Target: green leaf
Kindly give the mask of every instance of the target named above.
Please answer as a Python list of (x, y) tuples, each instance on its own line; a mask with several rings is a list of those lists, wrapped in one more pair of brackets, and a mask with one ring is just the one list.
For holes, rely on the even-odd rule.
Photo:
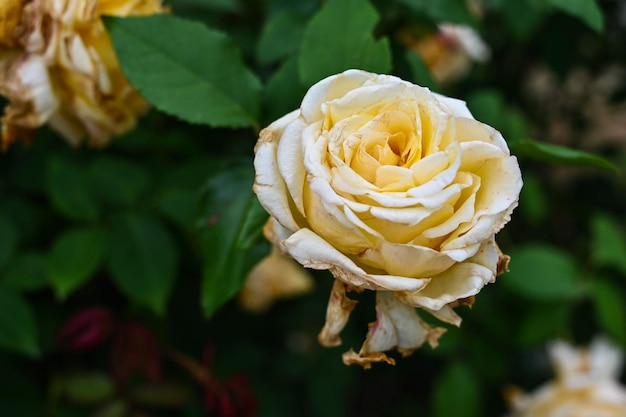
[(101, 228), (76, 228), (67, 230), (56, 239), (47, 260), (47, 269), (49, 280), (53, 285), (57, 295), (60, 299), (64, 299), (80, 286), (90, 279), (99, 268), (106, 248), (107, 236)]
[(563, 329), (568, 329), (568, 321), (571, 316), (571, 304), (550, 302), (545, 304), (533, 303), (529, 305), (529, 313), (521, 322), (517, 334), (519, 343), (524, 346), (529, 346), (546, 342), (544, 341), (554, 339), (561, 335), (559, 332)]
[(373, 30), (379, 19), (378, 12), (365, 0), (329, 0), (310, 21), (305, 30), (303, 37), (298, 60), (298, 67), (301, 80), (305, 85), (311, 85), (326, 77), (352, 68), (356, 68), (377, 73), (388, 73), (391, 69), (391, 53), (387, 39), (375, 40), (372, 34)]
[(477, 417), (481, 415), (482, 403), (482, 394), (479, 387), (478, 377), (471, 371), (467, 365), (457, 362), (452, 362), (439, 376), (435, 383), (432, 400), (433, 408), (432, 417), (458, 417), (461, 415), (464, 417)]
[(18, 241), (18, 232), (11, 218), (0, 211), (0, 268), (4, 267), (13, 256), (16, 250)]
[(199, 193), (195, 191), (177, 188), (170, 188), (163, 191), (158, 197), (157, 206), (160, 212), (184, 228), (190, 228), (194, 226), (198, 209)]
[(204, 269), (201, 304), (207, 317), (211, 316), (220, 306), (233, 297), (243, 284), (248, 272), (261, 256), (256, 246), (249, 251), (249, 246), (254, 242), (258, 232), (255, 227), (260, 228), (258, 202), (251, 190), (254, 174), (252, 167), (247, 165), (234, 168), (216, 175), (208, 181), (206, 189), (206, 203), (201, 223), (205, 226), (201, 236), (204, 259)]
[(265, 24), (261, 33), (256, 52), (257, 60), (261, 65), (266, 65), (279, 60), (290, 55), (298, 49), (307, 20), (305, 16), (294, 11), (286, 10), (281, 10), (273, 15)]
[(192, 123), (207, 124), (216, 127), (254, 127), (258, 125), (261, 85), (255, 74), (245, 67), (239, 52), (228, 37), (199, 23), (168, 15), (155, 15), (147, 17), (106, 18), (106, 22), (123, 70), (132, 85), (136, 87), (148, 101), (158, 109)]
[(171, 0), (166, 4), (172, 5), (175, 12), (181, 7), (185, 8), (202, 8), (210, 11), (229, 12), (237, 12), (241, 7), (240, 0)]
[(264, 109), (269, 113), (263, 116), (269, 123), (290, 112), (300, 107), (300, 104), (307, 90), (300, 84), (298, 76), (297, 59), (294, 57), (285, 62), (273, 75), (269, 80), (265, 89), (264, 102)]
[(37, 340), (37, 327), (33, 313), (28, 303), (15, 291), (4, 284), (0, 284), (0, 320), (0, 346), (9, 350), (27, 355), (31, 357), (35, 357), (39, 356), (39, 348)]
[(142, 215), (129, 214), (121, 218), (114, 225), (111, 233), (109, 258), (108, 263), (112, 276), (121, 291), (134, 301), (151, 309), (157, 314), (164, 314), (166, 303), (174, 284), (178, 257), (174, 241), (168, 230), (154, 218)]
[(105, 156), (98, 156), (89, 167), (88, 171), (93, 181), (99, 199), (114, 206), (119, 206), (126, 207), (135, 204), (146, 193), (150, 186), (150, 178), (148, 173), (140, 166), (124, 159)]
[(240, 250), (248, 250), (260, 242), (264, 240), (262, 229), (268, 218), (268, 214), (256, 198), (253, 198), (250, 203), (240, 225), (240, 232), (238, 233), (237, 240), (235, 243), (235, 247)]
[(50, 160), (47, 168), (46, 185), (47, 191), (55, 208), (61, 213), (71, 219), (78, 220), (95, 220), (98, 216), (99, 209), (92, 192), (92, 188), (82, 168), (66, 159), (58, 158), (54, 158)]
[(428, 68), (420, 56), (411, 50), (407, 50), (405, 53), (405, 57), (408, 63), (411, 70), (412, 80), (417, 84), (434, 90), (438, 89), (437, 83), (433, 78)]
[(597, 265), (613, 267), (617, 269), (626, 276), (626, 239), (622, 227), (612, 218), (606, 214), (601, 213), (595, 215), (592, 220), (591, 227), (591, 257)]
[(509, 272), (504, 274), (499, 280), (504, 287), (517, 294), (532, 299), (543, 300), (565, 298), (574, 296), (578, 288), (578, 272), (576, 262), (566, 253), (552, 246), (541, 244), (536, 244), (520, 247), (510, 251), (511, 260), (509, 266)]
[(523, 175), (523, 179), (524, 185), (521, 191), (520, 198), (520, 205), (519, 209), (530, 224), (538, 224), (546, 218), (548, 214), (548, 202), (546, 197), (546, 193), (543, 187), (542, 181), (530, 172), (525, 172)]
[(622, 346), (626, 346), (626, 309), (624, 306), (624, 293), (621, 287), (615, 285), (607, 279), (598, 277), (592, 281), (591, 295), (594, 307), (595, 315), (598, 322), (603, 330), (618, 341)]
[(470, 96), (467, 101), (468, 106), (476, 118), (482, 122), (490, 125), (502, 132), (503, 135), (510, 144), (528, 136), (528, 130), (527, 121), (523, 113), (516, 108), (508, 105), (499, 91), (488, 89), (477, 91)]
[(546, 17), (546, 13), (548, 8), (543, 1), (523, 0), (510, 1), (510, 0), (501, 1), (501, 4), (497, 7), (502, 9), (502, 13), (507, 26), (514, 36), (519, 40), (524, 40), (530, 37), (537, 29)]
[(424, 13), (435, 22), (447, 22), (468, 24), (470, 25), (475, 24), (476, 20), (468, 9), (467, 4), (464, 0), (398, 0), (399, 2), (408, 6), (418, 13)]
[(18, 256), (9, 266), (3, 275), (3, 280), (4, 284), (18, 291), (24, 291), (37, 290), (45, 287), (48, 283), (46, 271), (46, 258), (43, 254), (36, 252), (26, 252)]
[(549, 3), (558, 9), (582, 20), (591, 28), (598, 32), (602, 31), (604, 27), (603, 15), (601, 9), (595, 0), (548, 0)]
[(113, 397), (116, 389), (115, 384), (107, 374), (103, 373), (79, 373), (67, 377), (64, 381), (64, 394), (69, 400), (75, 403), (87, 405), (97, 405)]
[(515, 155), (524, 156), (537, 160), (561, 165), (582, 166), (590, 166), (617, 172), (620, 170), (614, 165), (603, 158), (586, 152), (548, 143), (540, 142), (528, 139), (521, 139), (510, 144), (511, 150)]

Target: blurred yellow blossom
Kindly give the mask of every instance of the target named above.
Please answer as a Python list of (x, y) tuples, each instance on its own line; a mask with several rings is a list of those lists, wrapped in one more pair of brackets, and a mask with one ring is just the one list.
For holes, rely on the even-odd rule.
[(589, 349), (577, 349), (561, 341), (552, 343), (549, 347), (549, 352), (557, 377), (528, 395), (517, 392), (512, 393), (511, 400), (513, 407), (512, 417), (626, 417), (626, 388), (618, 382), (623, 360), (622, 353), (606, 339), (600, 338), (593, 341)]
[(37, 128), (47, 124), (73, 145), (79, 145), (87, 136), (90, 146), (105, 146), (113, 135), (119, 135), (133, 128), (137, 117), (146, 110), (147, 104), (125, 78), (118, 62), (107, 31), (101, 20), (102, 15), (118, 16), (147, 15), (165, 11), (160, 0), (7, 0), (0, 7), (0, 93), (9, 101), (2, 118), (2, 146), (5, 150), (18, 139), (30, 139)]
[(445, 84), (456, 81), (464, 77), (469, 71), (473, 62), (485, 62), (489, 60), (491, 54), (490, 50), (478, 33), (468, 26), (448, 23), (443, 23), (438, 26), (438, 32), (424, 36), (417, 36), (408, 31), (404, 31), (399, 34), (399, 39), (401, 43), (421, 57), (430, 71), (432, 76), (438, 83)]
[(246, 310), (253, 312), (263, 312), (269, 309), (276, 300), (299, 296), (308, 292), (313, 288), (313, 281), (308, 272), (300, 265), (291, 258), (281, 254), (275, 247), (270, 254), (258, 263), (250, 273), (239, 295), (239, 301)]

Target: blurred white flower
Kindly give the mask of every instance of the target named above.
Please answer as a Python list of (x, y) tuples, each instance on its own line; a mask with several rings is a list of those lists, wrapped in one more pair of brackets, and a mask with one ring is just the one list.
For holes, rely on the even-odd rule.
[(623, 360), (622, 352), (605, 338), (596, 338), (588, 349), (577, 349), (560, 340), (549, 345), (549, 354), (556, 372), (556, 378), (531, 393), (514, 393), (511, 399), (513, 411), (510, 417), (626, 417), (626, 388), (618, 382)]

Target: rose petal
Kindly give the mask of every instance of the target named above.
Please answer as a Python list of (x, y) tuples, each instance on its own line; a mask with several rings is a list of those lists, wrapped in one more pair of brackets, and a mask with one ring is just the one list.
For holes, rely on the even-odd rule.
[(447, 270), (433, 277), (426, 287), (419, 291), (411, 292), (403, 292), (396, 294), (399, 299), (409, 305), (417, 307), (423, 307), (433, 310), (438, 310), (448, 303), (477, 294), (483, 286), (495, 279), (496, 271), (495, 271), (498, 255), (493, 237), (483, 243), (477, 254), (464, 262), (455, 264)]
[(303, 99), (301, 105), (302, 116), (307, 123), (311, 123), (323, 119), (323, 114), (321, 108), (323, 103), (343, 96), (348, 92), (362, 85), (366, 81), (376, 75), (360, 70), (349, 70), (342, 73), (325, 78), (314, 85), (308, 90)]
[(339, 205), (342, 201), (325, 181), (313, 179), (310, 184), (305, 184), (304, 200), (306, 209), (306, 218), (311, 228), (332, 245), (345, 253), (356, 254), (374, 245), (364, 231), (368, 231), (376, 235), (381, 236), (362, 222), (355, 216), (351, 219), (345, 215), (351, 211), (347, 206), (344, 211)]
[(306, 267), (316, 269), (329, 269), (334, 276), (354, 286), (372, 290), (383, 289), (395, 291), (415, 291), (423, 287), (428, 283), (428, 279), (419, 279), (388, 275), (379, 275), (366, 272), (349, 258), (309, 229), (304, 228), (297, 231), (282, 243), (289, 253), (289, 254)]
[(434, 95), (438, 102), (444, 105), (452, 116), (474, 119), (470, 111), (467, 106), (465, 101), (454, 98), (449, 97), (433, 92), (432, 94)]
[(455, 326), (460, 327), (462, 319), (461, 319), (450, 305), (444, 305), (441, 309), (435, 310), (424, 308), (423, 309), (438, 319), (444, 322), (451, 324)]
[(430, 248), (414, 245), (398, 244), (382, 241), (376, 249), (368, 249), (358, 257), (365, 263), (377, 265), (382, 269), (393, 275), (411, 277), (428, 278), (443, 272), (456, 262), (446, 255)]
[(339, 335), (347, 323), (349, 319), (350, 314), (358, 302), (351, 299), (346, 296), (346, 284), (340, 280), (336, 279), (333, 284), (327, 308), (325, 325), (319, 334), (318, 339), (321, 345), (328, 347), (337, 346), (341, 344), (341, 339)]
[(302, 200), (303, 186), (305, 179), (306, 173), (303, 162), (304, 158), (302, 149), (303, 145), (303, 134), (306, 129), (311, 129), (311, 126), (307, 126), (301, 116), (292, 120), (285, 126), (283, 131), (278, 140), (278, 145), (276, 151), (276, 158), (279, 171), (283, 181), (286, 185), (290, 195), (300, 213), (304, 215), (304, 204)]
[(299, 111), (293, 111), (275, 122), (267, 128), (261, 131), (260, 137), (255, 148), (255, 154), (254, 165), (256, 174), (253, 189), (264, 208), (272, 217), (277, 219), (283, 226), (293, 231), (299, 228), (293, 215), (289, 202), (287, 187), (280, 174), (276, 152), (281, 135), (287, 125), (296, 118), (298, 117)]
[(344, 364), (358, 364), (367, 369), (374, 362), (385, 361), (392, 364), (392, 359), (385, 357), (387, 356), (381, 353), (395, 348), (404, 356), (409, 355), (427, 341), (433, 347), (437, 346), (439, 337), (446, 331), (442, 328), (433, 328), (420, 319), (414, 308), (406, 305), (398, 301), (391, 292), (383, 291), (377, 291), (376, 298), (377, 321), (370, 323), (368, 335), (357, 356), (352, 350), (343, 355)]

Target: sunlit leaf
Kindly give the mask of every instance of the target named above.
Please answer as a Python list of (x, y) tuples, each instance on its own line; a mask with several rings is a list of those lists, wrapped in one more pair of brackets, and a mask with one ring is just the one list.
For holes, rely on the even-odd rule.
[(206, 124), (216, 127), (246, 127), (258, 125), (261, 85), (255, 74), (245, 67), (239, 52), (227, 36), (198, 23), (169, 15), (154, 15), (146, 17), (107, 18), (106, 22), (125, 74), (131, 82), (149, 102), (159, 109), (189, 122)]

